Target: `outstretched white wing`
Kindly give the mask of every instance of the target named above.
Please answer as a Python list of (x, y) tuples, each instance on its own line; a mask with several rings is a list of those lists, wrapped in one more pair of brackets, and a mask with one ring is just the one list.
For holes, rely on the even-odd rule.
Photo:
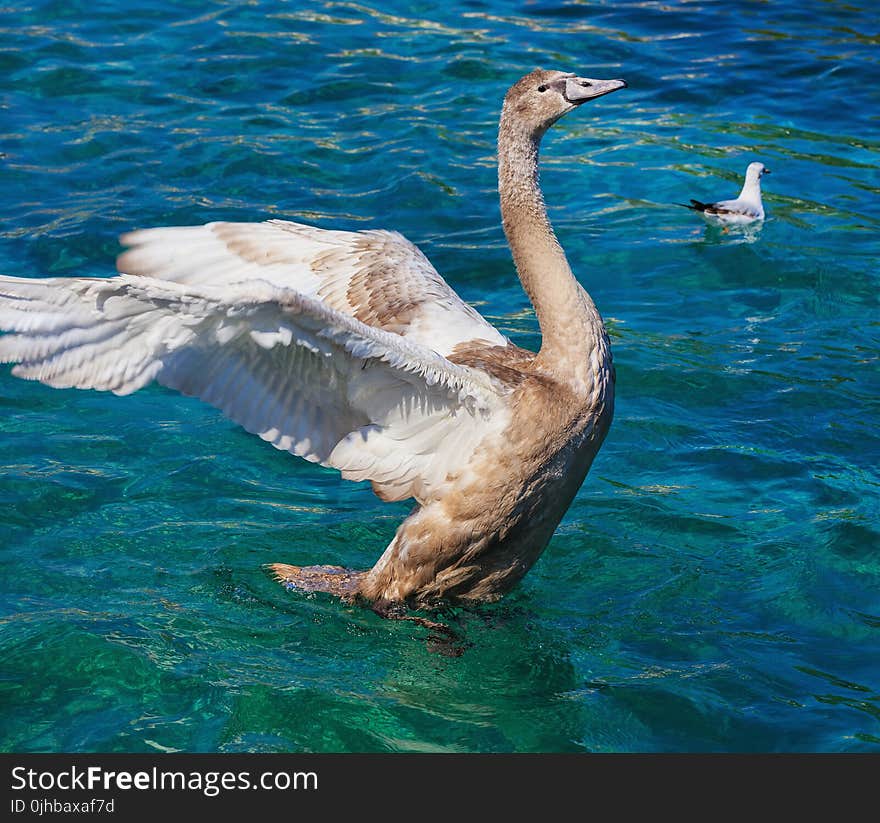
[(116, 262), (120, 273), (149, 276), (189, 285), (220, 285), (257, 279), (304, 294), (367, 324), (394, 333), (448, 356), (457, 344), (481, 339), (492, 345), (507, 345), (507, 339), (465, 302), (447, 284), (417, 247), (397, 233), (381, 230), (352, 232), (326, 230), (281, 220), (258, 223), (215, 222), (199, 226), (144, 229), (122, 236), (121, 243), (132, 247)]
[(481, 371), (454, 364), (427, 347), (393, 333), (377, 329), (298, 292), (263, 281), (229, 282), (221, 287), (122, 274), (109, 279), (25, 279), (0, 276), (0, 329), (15, 333), (0, 337), (0, 362), (16, 362), (13, 374), (57, 387), (90, 388), (128, 395), (152, 380), (212, 404), (242, 426), (278, 448), (340, 470), (345, 478), (370, 481), (382, 499), (397, 500), (413, 497), (423, 503), (450, 475), (462, 470), (481, 441), (505, 425), (504, 387)]

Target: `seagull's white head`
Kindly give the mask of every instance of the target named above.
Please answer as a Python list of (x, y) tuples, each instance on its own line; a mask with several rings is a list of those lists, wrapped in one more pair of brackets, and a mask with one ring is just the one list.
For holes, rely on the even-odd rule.
[(762, 162), (751, 162), (747, 168), (746, 175), (746, 182), (757, 183), (763, 175), (772, 173)]

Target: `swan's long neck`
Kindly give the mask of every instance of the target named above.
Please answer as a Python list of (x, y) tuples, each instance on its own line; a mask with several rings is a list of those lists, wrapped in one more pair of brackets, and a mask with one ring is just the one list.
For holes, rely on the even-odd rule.
[(504, 112), (499, 131), (499, 190), (503, 225), (520, 280), (535, 309), (542, 336), (542, 343), (536, 365), (569, 382), (590, 384), (591, 359), (600, 358), (603, 363), (607, 356), (607, 337), (602, 320), (591, 298), (576, 280), (548, 218), (538, 178), (539, 138), (534, 138)]

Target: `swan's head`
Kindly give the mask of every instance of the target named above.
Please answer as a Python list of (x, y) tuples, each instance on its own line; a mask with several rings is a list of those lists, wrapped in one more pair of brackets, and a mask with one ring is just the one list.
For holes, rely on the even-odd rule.
[(583, 104), (627, 86), (623, 79), (603, 80), (581, 77), (561, 71), (536, 69), (521, 79), (509, 89), (504, 102), (503, 116), (514, 119), (518, 124), (527, 128), (534, 136), (539, 137), (554, 123), (564, 115)]
[(763, 175), (772, 173), (762, 162), (751, 162), (747, 168), (746, 175), (746, 182), (757, 183)]

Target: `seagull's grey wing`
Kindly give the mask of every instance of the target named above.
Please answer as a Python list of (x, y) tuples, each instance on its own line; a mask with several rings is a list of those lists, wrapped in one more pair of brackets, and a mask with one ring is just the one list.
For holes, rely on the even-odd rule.
[(724, 215), (737, 213), (737, 201), (725, 200), (705, 205), (704, 211), (709, 214)]

